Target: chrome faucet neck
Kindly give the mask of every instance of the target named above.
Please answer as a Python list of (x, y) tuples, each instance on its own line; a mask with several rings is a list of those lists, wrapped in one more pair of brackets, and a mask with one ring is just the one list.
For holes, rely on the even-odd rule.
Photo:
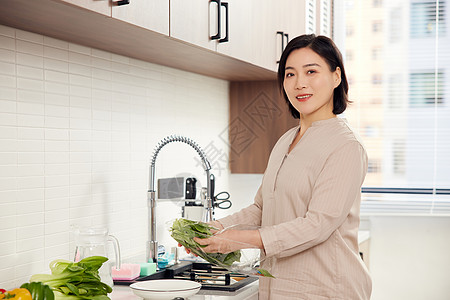
[(156, 204), (155, 175), (155, 167), (156, 159), (159, 153), (164, 146), (172, 142), (181, 142), (189, 145), (197, 152), (201, 159), (203, 167), (206, 173), (207, 179), (207, 192), (204, 216), (202, 221), (209, 222), (213, 220), (213, 210), (212, 201), (213, 195), (211, 195), (210, 172), (211, 166), (203, 150), (198, 145), (198, 144), (189, 138), (177, 135), (171, 135), (161, 140), (157, 145), (155, 149), (151, 160), (149, 178), (148, 205), (148, 210), (150, 222), (149, 231), (149, 240), (147, 243), (147, 261), (157, 262), (158, 243), (156, 239), (156, 223), (155, 208)]

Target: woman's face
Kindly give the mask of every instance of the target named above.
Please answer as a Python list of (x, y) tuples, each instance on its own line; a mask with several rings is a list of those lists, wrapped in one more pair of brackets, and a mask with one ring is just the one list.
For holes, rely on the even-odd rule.
[(287, 96), (290, 102), (299, 113), (301, 118), (310, 119), (310, 121), (315, 121), (329, 118), (333, 116), (333, 93), (335, 88), (339, 85), (341, 80), (339, 67), (333, 72), (331, 72), (328, 64), (323, 58), (311, 49), (306, 47), (295, 50), (291, 52), (286, 61), (285, 74), (283, 85)]

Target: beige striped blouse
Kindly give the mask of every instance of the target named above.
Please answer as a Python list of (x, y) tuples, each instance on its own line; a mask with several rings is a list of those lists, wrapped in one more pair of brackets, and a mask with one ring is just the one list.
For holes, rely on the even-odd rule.
[(252, 205), (230, 216), (219, 220), (225, 227), (235, 224), (249, 224), (262, 226), (260, 230), (264, 248), (261, 252), (262, 267), (269, 270), (276, 278), (260, 278), (260, 300), (297, 299), (356, 299), (370, 299), (371, 289), (371, 280), (367, 270), (359, 255), (357, 238), (358, 234), (360, 205), (361, 198), (360, 189), (367, 172), (367, 157), (365, 149), (357, 136), (349, 127), (344, 119), (336, 117), (331, 119), (314, 122), (291, 152), (287, 152), (299, 128), (294, 128), (285, 133), (273, 148), (262, 182)]

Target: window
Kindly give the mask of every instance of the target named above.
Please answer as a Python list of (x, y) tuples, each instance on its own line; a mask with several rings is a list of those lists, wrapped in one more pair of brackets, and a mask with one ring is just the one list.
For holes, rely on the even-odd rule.
[(382, 49), (380, 47), (376, 47), (372, 49), (372, 60), (377, 60), (381, 59), (382, 55)]
[(396, 175), (404, 175), (405, 173), (405, 144), (403, 140), (394, 140), (393, 145), (393, 165), (392, 163), (393, 169), (393, 173)]
[(383, 104), (383, 102), (382, 98), (372, 98), (370, 101), (371, 104), (378, 105)]
[[(442, 104), (444, 100), (443, 99), (443, 72), (438, 72), (437, 74), (430, 72), (425, 73), (411, 73), (409, 80), (409, 88), (410, 92), (409, 99), (409, 103), (411, 107), (415, 107), (434, 106), (436, 102), (436, 104)], [(435, 75), (437, 75), (437, 82), (435, 82)]]
[(354, 30), (353, 26), (347, 26), (346, 31), (346, 36), (349, 36), (347, 37), (353, 36), (354, 32)]
[[(362, 212), (372, 212), (403, 213), (408, 212), (438, 214), (449, 214), (450, 197), (450, 34), (448, 34), (450, 5), (448, 0), (371, 1), (363, 0), (352, 0), (352, 9), (344, 9), (345, 2), (339, 8), (342, 13), (334, 15), (333, 32), (343, 53), (353, 53), (351, 63), (346, 64), (346, 73), (349, 79), (349, 98), (354, 102), (346, 110), (345, 115), (351, 127), (357, 131), (365, 144), (369, 159), (369, 171), (363, 184), (363, 190), (370, 191), (369, 187), (384, 191), (391, 189), (402, 190), (412, 190), (415, 195), (406, 195), (389, 193), (369, 194), (363, 192), (363, 200), (361, 208)], [(420, 190), (426, 190), (428, 194), (416, 193)]]
[(315, 33), (316, 31), (316, 2), (312, 0), (308, 0), (306, 3), (306, 29), (307, 33)]
[(372, 84), (377, 85), (383, 84), (382, 83), (382, 76), (379, 74), (373, 74), (372, 77)]
[(319, 11), (320, 19), (320, 33), (321, 35), (330, 36), (330, 10), (331, 0), (321, 0), (320, 3), (320, 13)]
[(376, 173), (380, 172), (380, 164), (378, 160), (373, 159), (369, 159), (368, 162), (368, 173)]
[(374, 8), (377, 8), (382, 7), (383, 1), (381, 0), (372, 0), (372, 4)]
[(347, 51), (345, 54), (346, 61), (352, 61), (353, 59), (353, 51)]
[(371, 125), (367, 125), (369, 126), (366, 126), (364, 132), (366, 137), (370, 137), (373, 138), (378, 137), (379, 133), (377, 128)]
[(382, 22), (380, 21), (374, 21), (372, 24), (372, 31), (375, 33), (381, 32), (382, 30)]
[(393, 74), (389, 76), (388, 89), (388, 98), (387, 96), (388, 103), (388, 107), (391, 109), (402, 108), (403, 104), (403, 99), (405, 98), (402, 93), (402, 88), (403, 82), (401, 74)]
[[(437, 5), (436, 1), (427, 1), (414, 3), (411, 3), (410, 31), (411, 38), (417, 38), (434, 37), (436, 34), (436, 28), (439, 27), (439, 35), (444, 36), (446, 29), (445, 1), (441, 0), (439, 3), (439, 10), (437, 14), (436, 9)], [(438, 21), (436, 20), (438, 15)]]
[(403, 34), (402, 29), (403, 31), (402, 25), (403, 19), (402, 21), (403, 16), (402, 12), (404, 11), (400, 5), (399, 7), (395, 7), (390, 10), (389, 14), (389, 25), (390, 23), (389, 30), (389, 43), (394, 44), (401, 41)]

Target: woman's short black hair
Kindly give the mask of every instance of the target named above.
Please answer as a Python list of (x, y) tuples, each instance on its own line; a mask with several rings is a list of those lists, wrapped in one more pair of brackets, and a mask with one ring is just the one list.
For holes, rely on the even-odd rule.
[(343, 113), (350, 102), (348, 98), (348, 82), (345, 73), (342, 56), (339, 50), (333, 41), (329, 38), (325, 36), (317, 36), (313, 34), (301, 35), (291, 40), (286, 47), (281, 56), (278, 68), (278, 83), (283, 96), (289, 107), (289, 109), (294, 118), (300, 119), (300, 114), (291, 104), (284, 89), (285, 68), (287, 59), (291, 52), (295, 50), (307, 47), (311, 49), (325, 60), (328, 64), (331, 72), (334, 72), (338, 66), (341, 71), (341, 83), (334, 89), (333, 98), (333, 113), (337, 115)]

